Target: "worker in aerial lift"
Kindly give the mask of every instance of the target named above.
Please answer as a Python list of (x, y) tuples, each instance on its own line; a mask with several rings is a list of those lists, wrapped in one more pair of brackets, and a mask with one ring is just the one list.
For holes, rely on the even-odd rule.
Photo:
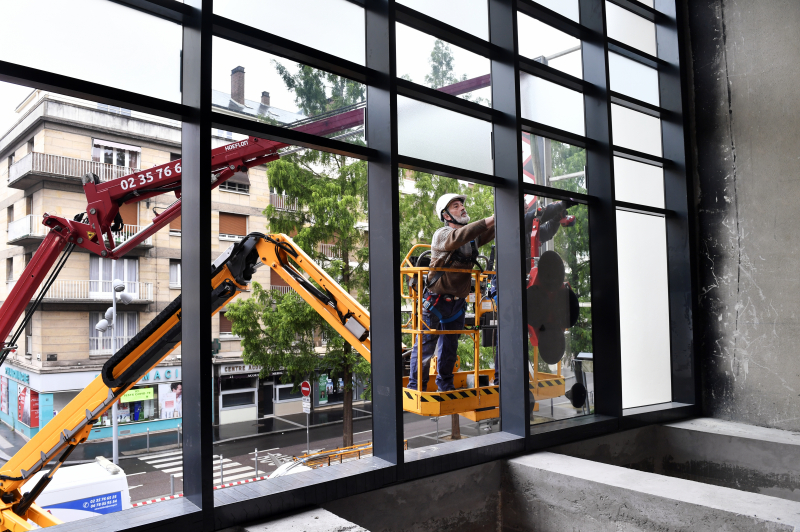
[[(431, 268), (446, 268), (463, 269), (465, 273), (455, 272), (430, 272), (423, 294), (423, 320), (428, 327), (435, 330), (464, 330), (466, 299), (470, 293), (471, 283), (470, 272), (477, 263), (479, 247), (493, 240), (495, 235), (494, 216), (471, 223), (465, 207), (466, 196), (458, 194), (445, 194), (438, 199), (434, 212), (445, 225), (434, 233), (431, 246)], [(422, 390), (426, 390), (431, 358), (436, 350), (438, 373), (436, 383), (439, 391), (454, 391), (453, 372), (457, 357), (458, 334), (441, 335), (422, 335)], [(410, 372), (408, 388), (417, 390), (417, 356), (418, 342), (414, 342), (410, 360)]]

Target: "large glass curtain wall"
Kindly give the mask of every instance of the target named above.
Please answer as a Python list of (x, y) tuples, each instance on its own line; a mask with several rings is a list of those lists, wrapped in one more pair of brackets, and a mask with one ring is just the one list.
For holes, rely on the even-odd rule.
[[(0, 46), (0, 80), (56, 92), (182, 122), (182, 183), (183, 403), (183, 444), (184, 498), (129, 511), (128, 530), (164, 521), (211, 530), (404, 481), (622, 428), (631, 420), (644, 423), (692, 415), (697, 398), (692, 332), (691, 276), (679, 24), (676, 0), (655, 0), (654, 6), (633, 0), (476, 0), (438, 3), (401, 0), (212, 1), (84, 0), (83, 13), (105, 13), (114, 24), (89, 47), (118, 58), (107, 62), (75, 50), (86, 61), (66, 60), (66, 47)], [(212, 200), (208, 185), (213, 131), (233, 132), (233, 140), (255, 137), (287, 144), (286, 150), (310, 149), (366, 163), (368, 190), (359, 223), (363, 224), (370, 302), (372, 455), (341, 465), (215, 491), (212, 422), (211, 310), (208, 298)], [(496, 358), (486, 356), (487, 367), (499, 373), (497, 425), (484, 433), (417, 452), (407, 451), (404, 439), (404, 301), (400, 283), (403, 176), (411, 173), (449, 178), (465, 189), (476, 183), (493, 191), (496, 232)], [(575, 292), (579, 325), (541, 317), (549, 299), (530, 291), (547, 276), (536, 270), (547, 262), (562, 274), (547, 281), (561, 293)], [(566, 205), (560, 236), (533, 246), (527, 222), (530, 208), (546, 210), (559, 201)], [(542, 398), (573, 403), (571, 415), (542, 415), (557, 410)], [(125, 36), (128, 28), (150, 23), (161, 29)], [(565, 395), (577, 383), (584, 383), (585, 401)], [(156, 33), (164, 37), (157, 50), (141, 49)], [(541, 395), (532, 386), (558, 387), (558, 395)], [(9, 20), (25, 20), (26, 3)], [(548, 351), (542, 366), (530, 353)], [(220, 96), (232, 75), (229, 98)], [(62, 32), (64, 46), (75, 41)]]

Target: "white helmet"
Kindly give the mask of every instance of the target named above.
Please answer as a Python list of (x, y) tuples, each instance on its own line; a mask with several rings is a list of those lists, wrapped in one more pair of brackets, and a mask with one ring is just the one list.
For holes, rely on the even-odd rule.
[(449, 193), (441, 196), (437, 201), (435, 209), (435, 213), (439, 218), (443, 222), (445, 222), (442, 212), (446, 210), (449, 205), (455, 200), (459, 200), (463, 203), (465, 203), (467, 199), (465, 195)]

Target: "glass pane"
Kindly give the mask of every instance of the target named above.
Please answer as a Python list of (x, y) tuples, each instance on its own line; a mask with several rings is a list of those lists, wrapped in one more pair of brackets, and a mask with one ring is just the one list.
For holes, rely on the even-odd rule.
[(580, 15), (579, 10), (579, 0), (536, 0), (537, 3), (554, 11), (576, 22), (579, 22)]
[(649, 7), (654, 8), (654, 0), (635, 0)]
[(582, 78), (582, 62), (581, 41), (546, 24), (522, 13), (518, 13), (518, 26), (519, 54), (535, 60), (576, 77)]
[(622, 201), (641, 204), (664, 209), (664, 173), (662, 168), (614, 156), (614, 166), (615, 196), (617, 200)]
[(658, 71), (642, 64), (619, 55), (609, 52), (608, 56), (609, 62), (610, 80), (611, 90), (621, 93), (654, 105), (660, 105)]
[(213, 13), (323, 51), (362, 65), (365, 64), (365, 17), (363, 8), (345, 0), (293, 0), (289, 2), (278, 0), (215, 0)]
[(613, 141), (614, 145), (661, 157), (662, 154), (661, 127), (660, 119), (614, 104), (612, 104), (612, 121)]
[[(497, 331), (494, 266), (494, 228), (487, 225), (494, 213), (494, 188), (410, 170), (400, 170), (399, 183), (400, 237), (402, 289), (403, 374), (404, 439), (408, 442), (407, 456), (418, 456), (416, 449), (464, 438), (471, 438), (499, 430), (499, 401), (495, 393), (499, 384), (496, 361)], [(455, 258), (452, 253), (454, 247), (471, 252), (471, 239), (484, 258), (477, 258), (484, 271), (480, 272), (469, 259)], [(446, 265), (463, 271), (447, 273), (434, 280), (429, 269)], [(467, 226), (443, 225), (443, 219), (451, 215)], [(442, 318), (422, 306), (427, 300)], [(424, 288), (422, 277), (426, 275), (432, 286)], [(436, 329), (449, 332), (439, 334), (428, 332)], [(447, 193), (457, 197), (446, 198)]]
[(621, 345), (623, 409), (671, 401), (671, 382), (669, 320), (669, 293), (668, 288), (666, 230), (664, 218), (617, 210), (617, 228), (619, 271), (620, 317), (620, 335)]
[(432, 88), (487, 106), (491, 106), (491, 93), (490, 60), (402, 24), (396, 24), (397, 60), (397, 72), (399, 77)]
[(491, 149), (491, 123), (480, 120), (402, 96), (397, 96), (398, 129), (398, 151), (402, 155), (489, 174), (493, 174), (493, 165)]
[(521, 106), (521, 113), (523, 118), (580, 135), (585, 135), (583, 94), (534, 76), (521, 71), (520, 76)]
[[(586, 193), (586, 151), (582, 148), (523, 132), (522, 137), (523, 177), (526, 182), (575, 192)], [(526, 204), (531, 201), (532, 197), (526, 197)]]
[[(220, 38), (213, 38), (212, 105), (215, 112), (235, 115), (240, 117), (363, 145), (365, 141), (363, 133), (364, 111), (366, 104), (366, 88), (363, 84), (297, 63)], [(242, 140), (233, 136), (231, 140)]]
[(398, 0), (398, 2), (433, 18), (441, 21), (485, 40), (489, 40), (488, 19), (488, 0)]
[(657, 56), (655, 24), (621, 7), (606, 1), (606, 13), (607, 33), (608, 37), (638, 49), (653, 56)]
[(528, 314), (527, 335), (529, 343), (529, 373), (531, 396), (531, 425), (561, 419), (591, 414), (594, 406), (593, 355), (591, 301), (591, 266), (588, 229), (588, 207), (548, 198), (527, 196), (525, 200), (524, 225), (528, 275), (526, 299)]
[[(179, 73), (182, 44), (182, 31), (181, 26), (107, 0), (77, 0), (69, 2), (58, 0), (42, 0), (35, 2), (3, 2), (3, 20), (20, 23), (6, 23), (0, 35), (0, 60), (6, 61), (172, 101), (180, 101)], [(30, 39), (31, 25), (20, 21), (35, 21), (38, 38)], [(81, 31), (77, 28), (90, 28), (90, 31)]]

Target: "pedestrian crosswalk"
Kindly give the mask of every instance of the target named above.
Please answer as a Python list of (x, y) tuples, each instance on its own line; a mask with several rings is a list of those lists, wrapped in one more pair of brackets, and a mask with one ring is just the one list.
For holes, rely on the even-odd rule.
[[(220, 459), (220, 455), (214, 455), (213, 474), (215, 484), (249, 478), (257, 476), (253, 465), (244, 464), (225, 458)], [(139, 460), (168, 475), (173, 475), (177, 478), (183, 478), (183, 460), (182, 451), (179, 450), (146, 457), (140, 457)], [(258, 475), (263, 475), (266, 471), (259, 469)]]

